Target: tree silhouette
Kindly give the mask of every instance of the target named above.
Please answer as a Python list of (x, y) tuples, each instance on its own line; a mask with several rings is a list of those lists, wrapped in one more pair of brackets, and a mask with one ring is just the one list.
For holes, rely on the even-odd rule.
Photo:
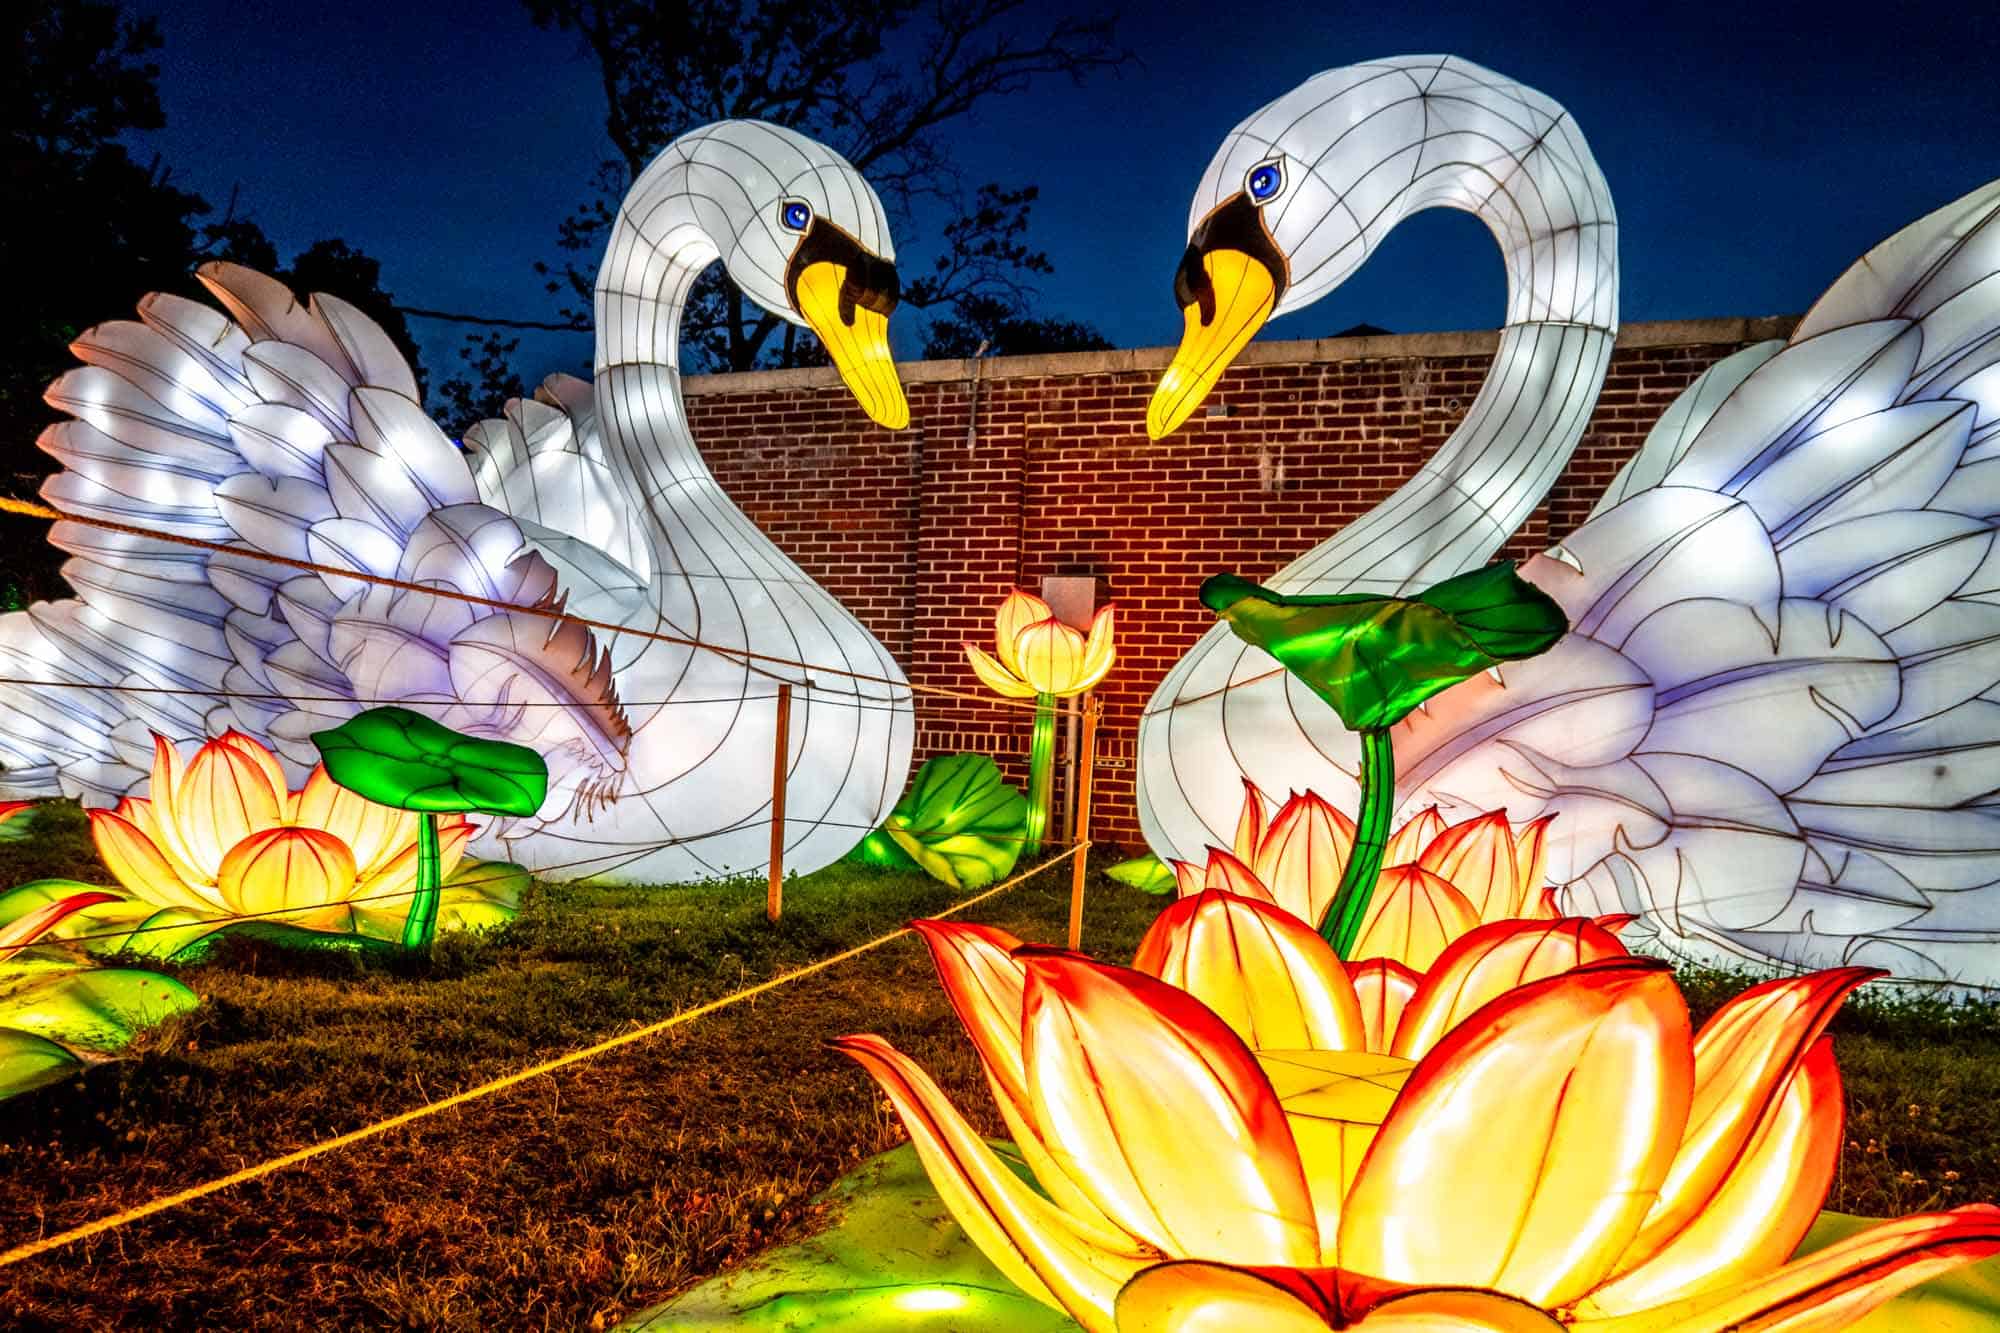
[[(8, 273), (8, 316), (0, 331), (0, 492), (27, 497), (55, 466), (32, 445), (42, 429), (58, 417), (41, 399), (49, 382), (76, 363), (66, 345), (96, 322), (133, 318), (136, 301), (150, 290), (202, 296), (192, 271), (210, 258), (250, 263), (302, 289), (339, 294), (382, 322), (422, 377), (416, 349), (381, 282), (378, 262), (338, 240), (316, 241), (282, 269), (275, 248), (257, 225), (230, 205), (219, 218), (207, 200), (178, 186), (158, 158), (142, 163), (118, 138), (164, 127), (154, 55), (162, 46), (156, 20), (132, 16), (104, 0), (56, 0), (0, 7), (0, 178), (7, 180), (9, 206), (0, 212), (0, 269)], [(44, 523), (4, 517), (0, 535), (11, 555), (0, 567), (0, 610), (33, 599), (68, 595), (57, 569), (63, 555), (47, 544)]]
[[(1051, 75), (1078, 81), (1130, 59), (1115, 43), (1115, 17), (1089, 13), (1031, 22), (1023, 0), (934, 0), (692, 0), (678, 5), (637, 0), (526, 0), (533, 19), (546, 28), (575, 32), (600, 71), (607, 104), (606, 130), (619, 155), (599, 167), (592, 197), (563, 224), (558, 243), (570, 260), (542, 270), (571, 305), (566, 314), (587, 328), (594, 262), (620, 198), (644, 166), (676, 135), (716, 119), (753, 117), (796, 128), (840, 151), (878, 188), (900, 232), (908, 233), (913, 202), (944, 206), (949, 216), (932, 259), (912, 265), (903, 246), (904, 303), (967, 327), (995, 317), (1026, 321), (1035, 278), (1052, 271), (1047, 256), (1026, 241), (1035, 187), (990, 183), (968, 188), (952, 159), (946, 127)], [(695, 286), (681, 326), (694, 364), (714, 369), (809, 364), (822, 359), (810, 335), (748, 303), (717, 266)]]

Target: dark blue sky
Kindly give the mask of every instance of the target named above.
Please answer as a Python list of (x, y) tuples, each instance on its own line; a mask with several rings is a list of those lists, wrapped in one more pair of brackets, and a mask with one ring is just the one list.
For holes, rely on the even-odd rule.
[[(1169, 342), (1179, 333), (1169, 282), (1185, 238), (1187, 198), (1220, 137), (1243, 115), (1319, 70), (1380, 55), (1449, 50), (1534, 85), (1571, 109), (1609, 178), (1621, 219), (1625, 320), (1800, 311), (1864, 248), (1924, 212), (2000, 174), (2000, 6), (1984, 3), (1850, 17), (1836, 5), (1567, 3), (1531, 20), (1506, 4), (1358, 5), (1216, 1), (1128, 6), (1121, 36), (1140, 62), (1076, 88), (1057, 82), (997, 103), (951, 131), (965, 177), (1041, 184), (1034, 236), (1057, 266), (1042, 288), (1045, 311), (1091, 321), (1122, 347)], [(408, 304), (529, 318), (554, 316), (531, 262), (555, 257), (555, 230), (608, 152), (597, 73), (569, 36), (537, 31), (512, 0), (410, 0), (397, 6), (264, 4), (248, 0), (153, 0), (164, 33), (163, 92), (169, 128), (149, 138), (184, 183), (221, 204), (239, 186), (243, 207), (287, 250), (336, 234), (383, 260), (385, 285)], [(1272, 325), (1266, 337), (1318, 336), (1366, 321), (1399, 331), (1491, 327), (1500, 318), (1503, 279), (1483, 229), (1466, 217), (1435, 212), (1408, 223), (1348, 285), (1314, 307)], [(528, 335), (522, 344), (529, 374), (588, 362), (583, 338)], [(433, 372), (451, 371), (461, 330), (417, 322)], [(921, 219), (898, 240), (910, 268), (933, 254)]]

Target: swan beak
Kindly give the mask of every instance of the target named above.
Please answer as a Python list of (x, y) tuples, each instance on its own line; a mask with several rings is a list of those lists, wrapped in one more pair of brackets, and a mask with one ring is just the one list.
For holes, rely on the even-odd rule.
[(797, 310), (827, 350), (839, 372), (865, 413), (875, 422), (893, 431), (907, 427), (910, 417), (908, 404), (898, 377), (888, 337), (888, 314), (854, 300), (847, 288), (848, 266), (837, 262), (821, 261), (808, 264), (799, 272), (792, 291)]
[(1279, 280), (1264, 259), (1239, 250), (1219, 247), (1199, 254), (1199, 263), (1207, 281), (1199, 296), (1183, 303), (1184, 333), (1176, 355), (1162, 376), (1147, 411), (1148, 438), (1158, 440), (1178, 429), (1200, 404), (1232, 361), (1270, 317), (1279, 292)]

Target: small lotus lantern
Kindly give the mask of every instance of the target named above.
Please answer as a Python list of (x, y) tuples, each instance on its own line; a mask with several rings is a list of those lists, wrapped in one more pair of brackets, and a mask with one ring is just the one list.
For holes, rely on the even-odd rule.
[(1104, 678), (1115, 661), (1112, 606), (1101, 607), (1094, 617), (1087, 635), (1062, 622), (1045, 600), (1015, 588), (996, 612), (996, 657), (969, 643), (964, 645), (969, 662), (983, 683), (1004, 697), (1035, 700), (1036, 707), (1030, 752), (1029, 808), (1021, 855), (1027, 858), (1039, 851), (1049, 812), (1057, 700), (1088, 692)]

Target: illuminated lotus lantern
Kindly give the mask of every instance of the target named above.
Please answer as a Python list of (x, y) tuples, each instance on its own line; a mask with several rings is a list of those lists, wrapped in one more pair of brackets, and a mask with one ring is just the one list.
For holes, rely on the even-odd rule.
[(16, 914), (9, 910), (0, 927), (0, 1100), (63, 1077), (127, 1044), (137, 1031), (199, 1004), (193, 992), (177, 980), (142, 970), (92, 967), (69, 951), (45, 947), (46, 939), (62, 921), (117, 899), (114, 893), (65, 885), (46, 894), (15, 891), (7, 896), (6, 909), (32, 904)]
[(1225, 573), (1204, 582), (1201, 601), (1224, 618), (1241, 639), (1263, 649), (1327, 703), (1361, 739), (1361, 804), (1349, 855), (1320, 927), (1342, 957), (1350, 957), (1364, 926), (1386, 850), (1395, 799), (1395, 760), (1389, 729), (1430, 698), (1486, 669), (1544, 653), (1568, 629), (1568, 621), (1553, 599), (1519, 578), (1509, 561), (1446, 580), (1410, 598), (1361, 594), (1287, 595)]
[[(1035, 1186), (997, 1156), (924, 1071), (877, 1036), (836, 1042), (870, 1072), (898, 1110), (944, 1203), (986, 1256), (1027, 1294), (1067, 1312), (1092, 1333), (1313, 1328), (1701, 1333), (1740, 1329), (1834, 1330), (1941, 1269), (2000, 1251), (2000, 1210), (1983, 1204), (1889, 1221), (1789, 1264), (1834, 1177), (1841, 1139), (1840, 1082), (1824, 1027), (1843, 995), (1875, 973), (1853, 968), (1765, 984), (1736, 997), (1696, 1033), (1666, 965), (1583, 946), (1585, 922), (1557, 949), (1565, 923), (1495, 923), (1466, 936), (1429, 996), (1401, 1013), (1392, 1052), (1369, 1051), (1361, 1012), (1326, 943), (1286, 912), (1219, 892), (1184, 901), (1138, 960), (1195, 983), (1195, 994), (1146, 973), (1014, 942), (986, 927), (919, 923)], [(1296, 987), (1285, 995), (1242, 984), (1242, 957), (1285, 960)], [(1252, 1038), (1315, 1043), (1300, 1049), (1252, 1046)], [(1234, 999), (1221, 1010), (1196, 997), (1203, 990)]]
[(1036, 700), (1030, 755), (1029, 810), (1022, 855), (1038, 852), (1048, 816), (1055, 733), (1056, 702), (1094, 688), (1106, 675), (1116, 659), (1113, 638), (1113, 606), (1107, 605), (1095, 613), (1087, 636), (1060, 620), (1045, 600), (1015, 588), (996, 611), (995, 656), (970, 643), (962, 645), (975, 672), (983, 683), (1004, 697)]
[[(185, 763), (169, 740), (155, 736), (150, 796), (123, 798), (114, 809), (88, 811), (95, 849), (131, 899), (81, 912), (79, 920), (133, 922), (166, 913), (171, 920), (194, 927), (216, 918), (256, 916), (303, 930), (347, 932), (363, 928), (364, 919), (415, 886), (422, 860), (417, 816), (370, 802), (340, 787), (323, 768), (315, 768), (302, 789), (290, 792), (276, 756), (252, 738), (232, 730), (204, 744)], [(462, 819), (433, 829), (436, 868), (445, 875), (457, 866), (474, 829)], [(125, 940), (125, 946), (167, 952), (199, 928), (171, 936), (155, 923), (156, 935)]]
[(439, 815), (477, 812), (524, 818), (534, 815), (548, 794), (548, 769), (539, 755), (524, 746), (463, 735), (410, 710), (389, 706), (365, 710), (338, 727), (312, 734), (332, 782), (369, 801), (419, 815), (415, 886), (401, 937), (405, 948), (428, 949), (435, 932), (444, 873)]
[[(1501, 811), (1450, 824), (1431, 808), (1403, 823), (1386, 841), (1379, 878), (1351, 953), (1356, 959), (1391, 959), (1406, 969), (1426, 969), (1450, 943), (1484, 922), (1554, 918), (1559, 915), (1552, 892), (1542, 885), (1548, 817), (1515, 829)], [(1316, 927), (1323, 922), (1354, 853), (1356, 824), (1313, 792), (1295, 793), (1273, 814), (1256, 786), (1245, 780), (1245, 798), (1231, 849), (1210, 848), (1205, 867), (1177, 860), (1171, 863), (1177, 891), (1183, 897), (1216, 888), (1269, 903)]]

